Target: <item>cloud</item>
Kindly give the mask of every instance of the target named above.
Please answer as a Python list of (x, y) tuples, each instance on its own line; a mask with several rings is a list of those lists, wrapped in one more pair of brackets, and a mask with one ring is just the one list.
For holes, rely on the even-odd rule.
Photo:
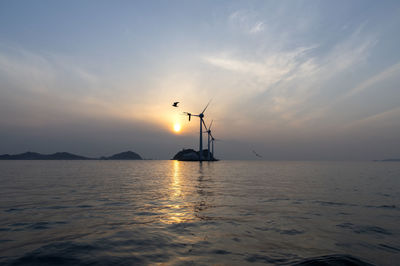
[(2, 96), (0, 100), (2, 113), (14, 114), (13, 120), (7, 116), (2, 116), (3, 123), (13, 123), (40, 124), (61, 121), (69, 117), (81, 118), (85, 116), (116, 116), (119, 112), (113, 105), (113, 98), (109, 97), (102, 81), (106, 81), (77, 62), (71, 57), (45, 53), (35, 53), (21, 48), (1, 46), (0, 55), (0, 75), (2, 82), (0, 89)]
[(235, 30), (237, 30), (243, 33), (250, 34), (257, 34), (263, 31), (264, 31), (266, 25), (265, 24), (262, 20), (260, 20), (258, 15), (256, 12), (248, 10), (237, 10), (229, 15), (228, 20), (229, 25)]
[(306, 53), (315, 47), (311, 46), (309, 47), (300, 47), (291, 51), (274, 53), (266, 56), (260, 61), (253, 61), (235, 58), (233, 56), (225, 55), (203, 56), (202, 60), (209, 64), (222, 69), (232, 71), (243, 76), (245, 78), (257, 78), (262, 80), (262, 85), (257, 88), (248, 88), (247, 92), (252, 90), (250, 89), (255, 89), (259, 92), (265, 91), (269, 86), (285, 79), (291, 79), (295, 70), (298, 69), (302, 72), (313, 71), (314, 67), (312, 61), (305, 59)]
[(329, 114), (330, 106), (338, 99), (342, 97), (347, 92), (332, 85), (341, 80), (346, 84), (343, 79), (349, 71), (356, 72), (366, 64), (372, 49), (378, 41), (374, 35), (364, 34), (361, 26), (347, 36), (334, 44), (329, 46), (316, 42), (308, 45), (289, 48), (272, 47), (268, 49), (257, 49), (265, 52), (261, 53), (257, 52), (252, 54), (228, 51), (202, 56), (202, 61), (214, 68), (219, 69), (218, 73), (222, 76), (226, 73), (225, 81), (229, 82), (225, 91), (225, 97), (230, 99), (231, 105), (242, 111), (235, 116), (235, 121), (230, 121), (230, 126), (239, 128), (244, 126), (253, 128), (252, 134), (262, 136), (263, 132), (280, 132), (290, 130), (325, 130), (332, 126), (325, 123), (324, 117)]
[(372, 87), (377, 84), (386, 80), (394, 76), (398, 76), (400, 73), (400, 62), (397, 63), (387, 68), (381, 72), (367, 79), (359, 84), (355, 87), (351, 89), (346, 93), (342, 96), (342, 99), (348, 98), (360, 93), (365, 90)]
[(258, 22), (251, 28), (249, 32), (253, 34), (259, 33), (259, 32), (263, 31), (265, 26), (264, 22), (260, 22), (262, 21)]

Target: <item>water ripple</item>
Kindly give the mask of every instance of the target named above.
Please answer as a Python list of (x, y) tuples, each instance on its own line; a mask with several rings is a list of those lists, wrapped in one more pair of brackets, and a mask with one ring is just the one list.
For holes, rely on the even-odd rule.
[(358, 234), (377, 234), (390, 235), (393, 233), (389, 232), (389, 231), (377, 226), (363, 225), (355, 225), (351, 223), (342, 223), (335, 226), (346, 229), (349, 229)]

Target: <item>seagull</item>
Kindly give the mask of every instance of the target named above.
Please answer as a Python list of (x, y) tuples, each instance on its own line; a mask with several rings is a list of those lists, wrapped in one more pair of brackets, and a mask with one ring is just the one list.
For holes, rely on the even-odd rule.
[(262, 156), (257, 153), (253, 150), (253, 152), (257, 157), (262, 158)]
[(178, 103), (180, 102), (174, 102), (172, 106), (174, 107), (178, 107)]

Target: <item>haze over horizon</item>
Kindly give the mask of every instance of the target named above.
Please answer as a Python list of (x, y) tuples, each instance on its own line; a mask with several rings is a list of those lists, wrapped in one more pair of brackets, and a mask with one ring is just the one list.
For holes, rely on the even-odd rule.
[[(146, 158), (169, 159), (182, 148), (198, 148), (198, 118), (189, 122), (182, 112), (199, 113), (211, 98), (211, 103), (205, 114), (207, 123), (213, 120), (214, 137), (223, 140), (215, 144), (216, 157), (223, 159), (257, 159), (251, 151), (255, 150), (267, 160), (368, 160), (400, 157), (400, 34), (400, 1), (105, 1), (0, 1), (0, 154), (30, 151), (49, 153), (64, 151), (93, 157), (131, 150)], [(181, 132), (175, 133), (172, 127), (177, 123), (181, 125)], [(170, 106), (175, 100), (180, 102), (178, 109)]]

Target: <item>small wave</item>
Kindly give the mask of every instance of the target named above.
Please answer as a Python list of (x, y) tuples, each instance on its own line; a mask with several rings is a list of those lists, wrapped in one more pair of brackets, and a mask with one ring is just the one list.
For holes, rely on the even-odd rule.
[(142, 216), (153, 216), (158, 215), (158, 213), (150, 212), (142, 211), (144, 212), (139, 212), (135, 213), (135, 215)]
[(257, 262), (275, 264), (275, 265), (279, 264), (282, 264), (289, 261), (287, 260), (289, 259), (281, 258), (275, 258), (263, 255), (255, 254), (253, 255), (251, 255), (246, 258), (246, 261), (253, 263)]
[(102, 204), (105, 206), (124, 206), (129, 204), (126, 202), (110, 202), (112, 203), (108, 203)]
[(386, 193), (375, 193), (378, 195), (386, 197), (391, 197), (391, 195)]
[(220, 255), (224, 255), (231, 254), (231, 252), (224, 250), (219, 249), (217, 250), (213, 250), (212, 253)]
[(90, 205), (79, 205), (76, 207), (81, 208), (91, 208), (94, 206)]
[(284, 201), (288, 201), (293, 199), (287, 198), (270, 198), (272, 199), (268, 199), (260, 201), (261, 202), (273, 202)]
[(291, 229), (289, 230), (282, 230), (281, 229), (280, 234), (289, 235), (294, 235), (303, 234), (304, 232), (305, 231), (300, 231), (295, 229)]
[(38, 223), (34, 223), (29, 226), (28, 225), (28, 229), (34, 230), (38, 230), (49, 229), (50, 227), (48, 222), (36, 222)]
[(30, 224), (28, 223), (22, 222), (19, 222), (11, 224), (11, 226), (16, 227), (25, 226)]
[(304, 232), (305, 231), (301, 231), (294, 229), (284, 229), (272, 228), (264, 227), (266, 228), (261, 227), (257, 227), (254, 229), (262, 231), (273, 231), (283, 235), (294, 235), (303, 234)]
[(55, 205), (57, 206), (42, 207), (37, 209), (51, 210), (66, 209), (71, 207), (69, 206), (65, 206)]
[(8, 212), (16, 212), (25, 210), (25, 208), (10, 208), (8, 209), (3, 211)]
[(355, 204), (346, 203), (340, 202), (324, 201), (315, 201), (313, 202), (321, 205), (324, 206), (358, 206)]
[(26, 253), (22, 257), (6, 262), (6, 265), (78, 265), (83, 264), (84, 261), (81, 260), (78, 255), (82, 253), (87, 253), (94, 249), (94, 247), (89, 245), (78, 244), (70, 242), (63, 242), (59, 243), (56, 243), (43, 246), (33, 251)]
[(381, 205), (379, 206), (369, 205), (364, 206), (368, 208), (372, 208), (387, 209), (397, 209), (396, 205)]
[(400, 252), (400, 248), (394, 247), (389, 245), (383, 244), (379, 244), (379, 248), (380, 247), (385, 250), (389, 250), (389, 251), (397, 253)]
[(349, 255), (342, 255), (339, 254), (335, 255), (329, 255), (317, 257), (309, 258), (302, 260), (291, 265), (296, 266), (336, 266), (340, 265), (353, 266), (373, 266), (373, 264), (368, 263)]
[(14, 227), (13, 231), (33, 230), (43, 230), (48, 229), (54, 226), (67, 224), (67, 222), (65, 221), (53, 221), (55, 222), (39, 221), (41, 222), (29, 223), (23, 223), (25, 222), (16, 223), (9, 225), (12, 227)]
[(198, 226), (200, 225), (196, 223), (182, 222), (183, 223), (179, 223), (173, 224), (167, 227), (170, 231), (181, 233), (188, 233), (190, 232), (189, 228), (199, 227)]
[(335, 226), (342, 228), (349, 229), (358, 234), (375, 234), (392, 235), (392, 233), (382, 228), (377, 226), (359, 225), (355, 225), (351, 223), (342, 223)]

